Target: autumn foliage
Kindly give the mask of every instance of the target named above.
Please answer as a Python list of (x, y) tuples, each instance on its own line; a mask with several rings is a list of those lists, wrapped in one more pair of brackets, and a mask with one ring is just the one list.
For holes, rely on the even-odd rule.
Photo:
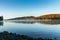
[(60, 18), (60, 14), (49, 14), (41, 16), (36, 17), (36, 18), (47, 19), (56, 18)]

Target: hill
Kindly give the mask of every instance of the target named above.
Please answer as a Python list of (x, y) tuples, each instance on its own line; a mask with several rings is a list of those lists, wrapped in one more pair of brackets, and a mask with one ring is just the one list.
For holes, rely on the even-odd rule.
[(33, 16), (25, 16), (23, 17), (19, 17), (8, 19), (9, 20), (34, 20), (36, 18)]
[(48, 14), (46, 15), (38, 16), (35, 18), (40, 19), (59, 19), (60, 18), (60, 14)]
[(32, 20), (43, 19), (60, 19), (60, 14), (46, 14), (48, 15), (37, 16), (38, 17), (32, 16), (31, 16), (19, 17), (8, 19), (9, 20)]

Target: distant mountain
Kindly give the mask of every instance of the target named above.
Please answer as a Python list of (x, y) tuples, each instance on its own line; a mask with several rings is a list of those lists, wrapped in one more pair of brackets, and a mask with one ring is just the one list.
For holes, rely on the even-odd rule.
[(60, 19), (60, 14), (46, 14), (48, 15), (37, 16), (38, 17), (32, 16), (31, 16), (19, 17), (8, 19), (9, 20), (31, 20), (42, 19)]
[(8, 19), (9, 20), (34, 20), (36, 18), (33, 16), (25, 16), (23, 17), (19, 17)]

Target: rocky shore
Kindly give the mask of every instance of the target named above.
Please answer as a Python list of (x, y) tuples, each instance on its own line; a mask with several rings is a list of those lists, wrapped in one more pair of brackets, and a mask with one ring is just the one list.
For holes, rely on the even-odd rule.
[(0, 32), (0, 40), (58, 40), (56, 38), (52, 39), (48, 38), (40, 38), (42, 37), (38, 38), (34, 38), (24, 35), (22, 35), (14, 33), (10, 33), (6, 31), (2, 32)]

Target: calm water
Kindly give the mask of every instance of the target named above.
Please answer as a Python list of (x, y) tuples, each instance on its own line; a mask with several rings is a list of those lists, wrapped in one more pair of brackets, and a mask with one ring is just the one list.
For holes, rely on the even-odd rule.
[(54, 21), (55, 22), (52, 21), (49, 22), (49, 21), (44, 22), (46, 21), (42, 22), (27, 22), (15, 21), (3, 21), (5, 22), (0, 22), (0, 32), (5, 31), (6, 31), (19, 34), (21, 35), (25, 35), (30, 36), (35, 38), (39, 37), (48, 38), (58, 38), (59, 40), (60, 36), (60, 21), (56, 21), (58, 22)]

